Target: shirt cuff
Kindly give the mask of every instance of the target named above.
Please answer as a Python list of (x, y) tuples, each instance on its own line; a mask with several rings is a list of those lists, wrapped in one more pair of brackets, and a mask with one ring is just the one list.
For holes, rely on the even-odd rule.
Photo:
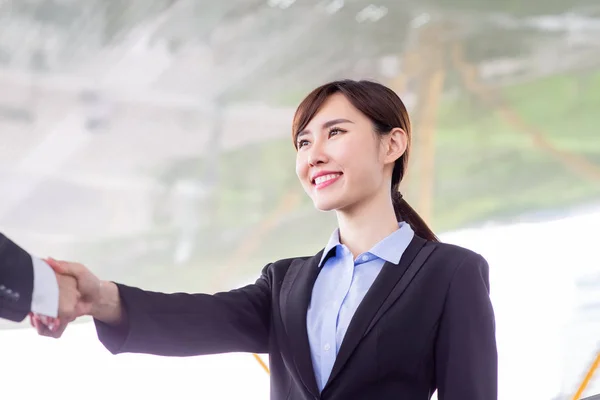
[(54, 270), (44, 261), (36, 257), (32, 256), (32, 260), (34, 276), (34, 280), (31, 310), (34, 313), (51, 317), (56, 318), (58, 313), (59, 297), (59, 288)]

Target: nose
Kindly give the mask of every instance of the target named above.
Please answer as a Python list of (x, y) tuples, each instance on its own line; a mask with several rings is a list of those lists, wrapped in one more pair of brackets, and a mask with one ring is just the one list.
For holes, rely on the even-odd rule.
[(310, 147), (308, 157), (308, 164), (311, 166), (315, 166), (327, 163), (328, 158), (320, 141), (315, 141)]

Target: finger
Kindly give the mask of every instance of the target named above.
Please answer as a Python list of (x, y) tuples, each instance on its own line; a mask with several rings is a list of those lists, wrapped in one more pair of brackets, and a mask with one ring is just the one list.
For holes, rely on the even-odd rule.
[(49, 332), (50, 332), (48, 336), (51, 337), (56, 338), (60, 338), (64, 332), (68, 325), (68, 322), (64, 321), (62, 322), (57, 319), (57, 323), (49, 327)]
[(48, 327), (41, 323), (38, 323), (36, 326), (37, 333), (42, 336), (51, 337), (53, 337), (53, 333), (52, 332)]
[(50, 257), (47, 258), (43, 260), (54, 270), (54, 271), (58, 273), (65, 274), (67, 273), (67, 267), (58, 261)]
[(36, 320), (32, 312), (31, 314), (30, 312), (29, 317), (31, 326), (35, 329), (37, 329), (36, 322)]
[(41, 319), (44, 325), (51, 331), (55, 331), (55, 327), (59, 325), (60, 323), (60, 319), (58, 318), (54, 318), (42, 316)]
[(63, 322), (61, 323), (57, 318), (49, 325), (43, 324), (41, 320), (36, 315), (33, 319), (37, 333), (42, 336), (50, 337), (55, 338), (60, 338), (67, 327), (68, 323)]
[(51, 332), (55, 332), (59, 329), (61, 322), (62, 321), (58, 318), (56, 318), (48, 322), (47, 326)]
[(50, 257), (45, 260), (57, 274), (58, 273), (65, 275), (69, 275), (75, 277), (78, 271), (76, 262), (74, 263), (63, 261), (58, 261)]
[(43, 324), (46, 326), (48, 326), (50, 322), (49, 317), (48, 317), (44, 315), (40, 315), (39, 317), (38, 315), (38, 320)]
[(34, 327), (39, 335), (45, 336), (49, 336), (51, 333), (47, 326), (42, 323), (38, 317), (34, 317), (32, 322), (33, 322)]
[(46, 326), (42, 317), (38, 315), (32, 315), (31, 318), (32, 325), (37, 329), (42, 326)]
[(43, 315), (33, 314), (32, 317), (32, 323), (36, 329), (43, 327), (47, 327), (50, 331), (50, 327), (53, 323), (55, 319)]

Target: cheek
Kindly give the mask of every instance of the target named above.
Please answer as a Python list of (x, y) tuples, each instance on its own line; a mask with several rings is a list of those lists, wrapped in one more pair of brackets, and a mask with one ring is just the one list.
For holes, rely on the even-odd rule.
[(351, 178), (352, 182), (361, 188), (369, 187), (370, 188), (377, 184), (381, 174), (381, 166), (377, 159), (375, 154), (370, 154), (364, 149), (359, 149), (346, 159), (345, 160), (346, 164), (351, 173)]
[(301, 156), (297, 156), (296, 161), (296, 166), (295, 168), (297, 177), (302, 181), (307, 177), (308, 171), (308, 166), (306, 160), (304, 160)]
[(350, 141), (344, 142), (340, 141), (331, 145), (328, 150), (328, 156), (331, 162), (344, 170), (349, 169), (354, 170), (360, 163), (359, 159), (361, 158), (360, 152), (360, 148)]

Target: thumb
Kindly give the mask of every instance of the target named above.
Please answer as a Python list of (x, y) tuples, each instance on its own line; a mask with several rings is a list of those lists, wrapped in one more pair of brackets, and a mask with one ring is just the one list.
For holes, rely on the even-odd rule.
[(67, 275), (75, 276), (75, 271), (71, 267), (69, 263), (63, 262), (58, 261), (50, 257), (49, 257), (44, 260), (55, 272), (60, 274)]

